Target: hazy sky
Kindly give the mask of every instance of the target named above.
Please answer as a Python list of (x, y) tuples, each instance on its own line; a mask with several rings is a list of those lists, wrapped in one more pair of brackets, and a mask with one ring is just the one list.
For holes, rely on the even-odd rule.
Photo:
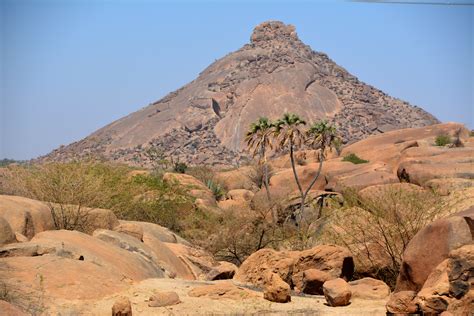
[(278, 20), (295, 25), (300, 38), (315, 50), (327, 53), (333, 60), (363, 81), (429, 111), (442, 121), (459, 121), (474, 129), (473, 33), (474, 7), (406, 4), (378, 4), (335, 1), (314, 2), (280, 1), (163, 2), (153, 1), (16, 1), (0, 0), (0, 106), (0, 158), (29, 159), (48, 152), (56, 147), (81, 139), (97, 129), (154, 101), (192, 80), (210, 63), (247, 43), (254, 26), (266, 20)]

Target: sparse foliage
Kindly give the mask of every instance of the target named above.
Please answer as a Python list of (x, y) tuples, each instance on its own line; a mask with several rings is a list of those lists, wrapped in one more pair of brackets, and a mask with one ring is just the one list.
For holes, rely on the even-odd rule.
[(452, 143), (452, 141), (451, 136), (450, 136), (447, 134), (439, 134), (435, 139), (435, 145), (438, 146), (445, 146)]
[(343, 157), (342, 161), (354, 163), (352, 164), (360, 164), (367, 163), (370, 161), (361, 158), (354, 153), (351, 153)]

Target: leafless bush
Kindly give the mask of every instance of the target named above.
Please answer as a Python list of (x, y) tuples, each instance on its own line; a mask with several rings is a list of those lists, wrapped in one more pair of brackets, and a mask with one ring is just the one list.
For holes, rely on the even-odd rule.
[(439, 216), (441, 211), (439, 196), (433, 192), (420, 189), (387, 186), (382, 188), (375, 193), (362, 195), (352, 190), (348, 190), (344, 193), (345, 205), (341, 208), (331, 208), (331, 228), (324, 233), (328, 241), (345, 246), (353, 253), (361, 271), (370, 271), (390, 285), (394, 285), (402, 260), (402, 255), (409, 242), (418, 231)]

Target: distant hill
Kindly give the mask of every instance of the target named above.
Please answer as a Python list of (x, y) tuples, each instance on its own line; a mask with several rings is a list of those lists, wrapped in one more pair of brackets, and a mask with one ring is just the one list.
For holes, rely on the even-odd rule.
[(257, 25), (251, 36), (250, 43), (211, 64), (196, 79), (160, 100), (145, 107), (100, 129), (84, 139), (58, 149), (39, 159), (43, 161), (63, 161), (88, 156), (98, 156), (110, 160), (146, 165), (147, 161), (144, 151), (151, 146), (160, 150), (168, 157), (190, 164), (233, 165), (244, 157), (243, 136), (250, 123), (263, 115), (275, 120), (285, 112), (296, 112), (310, 122), (324, 118), (336, 122), (345, 142), (352, 142), (370, 135), (407, 127), (419, 127), (439, 123), (436, 118), (422, 109), (390, 96), (379, 90), (360, 81), (330, 59), (326, 54), (314, 51), (299, 39), (293, 26), (275, 20)]

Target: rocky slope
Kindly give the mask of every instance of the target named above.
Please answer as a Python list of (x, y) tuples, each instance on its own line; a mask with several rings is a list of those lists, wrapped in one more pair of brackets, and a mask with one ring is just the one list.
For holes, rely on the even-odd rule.
[(243, 158), (243, 137), (250, 123), (262, 115), (275, 120), (285, 112), (296, 112), (311, 122), (323, 118), (327, 118), (337, 123), (345, 142), (355, 141), (370, 135), (407, 127), (419, 127), (438, 123), (437, 119), (422, 109), (390, 96), (379, 90), (360, 81), (330, 59), (326, 54), (314, 51), (299, 39), (293, 26), (277, 22), (265, 22), (255, 28), (249, 44), (213, 63), (193, 81), (162, 99), (106, 126), (80, 141), (54, 151), (41, 159), (60, 161), (87, 156), (100, 156), (107, 159), (147, 165), (144, 149), (154, 145), (169, 157), (192, 164), (234, 164)]

